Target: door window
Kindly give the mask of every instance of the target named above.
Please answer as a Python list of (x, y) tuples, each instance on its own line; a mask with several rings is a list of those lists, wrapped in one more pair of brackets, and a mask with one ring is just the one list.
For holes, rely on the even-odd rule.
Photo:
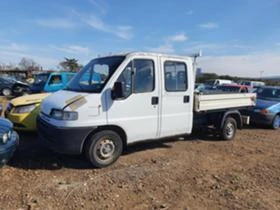
[(151, 92), (154, 90), (155, 84), (154, 67), (154, 63), (152, 60), (144, 59), (136, 59), (134, 60), (128, 64), (122, 73), (119, 77), (117, 81), (122, 83), (125, 98), (129, 96), (130, 94), (135, 93), (142, 93)]
[(185, 63), (179, 62), (170, 61), (166, 61), (164, 64), (165, 85), (165, 87), (166, 91), (171, 92), (182, 91), (186, 91), (188, 87), (187, 80), (187, 68)]
[(49, 85), (57, 85), (62, 83), (62, 79), (61, 75), (55, 75), (51, 76), (49, 83)]

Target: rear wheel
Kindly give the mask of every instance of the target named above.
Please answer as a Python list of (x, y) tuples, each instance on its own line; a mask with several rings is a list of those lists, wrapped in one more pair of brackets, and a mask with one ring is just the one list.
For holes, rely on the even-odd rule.
[(276, 115), (273, 120), (272, 124), (272, 128), (274, 129), (278, 129), (280, 126), (280, 116), (278, 115)]
[(224, 140), (230, 140), (234, 139), (237, 129), (237, 123), (235, 119), (231, 117), (227, 117), (225, 121), (221, 131), (221, 138)]
[(2, 91), (2, 95), (5, 96), (10, 96), (11, 94), (11, 89), (7, 88), (3, 88)]
[(118, 134), (116, 132), (108, 130), (104, 130), (106, 131), (101, 131), (92, 136), (88, 141), (85, 146), (85, 152), (88, 159), (92, 164), (94, 167), (101, 168), (108, 166), (112, 164), (118, 159), (122, 152), (123, 148), (123, 144), (122, 140)]

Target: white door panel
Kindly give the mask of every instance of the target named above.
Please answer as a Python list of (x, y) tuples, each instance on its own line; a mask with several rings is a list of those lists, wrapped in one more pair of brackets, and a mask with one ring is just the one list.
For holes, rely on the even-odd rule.
[[(186, 62), (182, 62), (182, 60), (179, 60), (167, 58), (162, 58), (161, 61), (162, 83), (161, 108), (161, 125), (160, 136), (162, 137), (181, 134), (186, 133), (190, 133), (192, 128), (193, 118), (193, 99), (192, 101), (193, 93), (193, 84), (192, 79), (193, 75), (191, 65), (191, 63)], [(184, 65), (186, 68), (186, 76), (181, 73)], [(164, 68), (165, 63), (167, 67), (170, 63), (170, 68)], [(182, 80), (182, 74), (184, 79), (186, 80)], [(185, 87), (182, 85), (186, 83)], [(173, 69), (173, 65), (175, 66)]]

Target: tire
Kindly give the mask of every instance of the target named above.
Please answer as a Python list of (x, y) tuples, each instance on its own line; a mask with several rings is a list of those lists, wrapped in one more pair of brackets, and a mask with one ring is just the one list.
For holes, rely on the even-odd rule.
[(279, 129), (280, 125), (280, 115), (276, 115), (273, 120), (272, 124), (272, 128), (276, 130)]
[(95, 134), (86, 142), (84, 150), (87, 158), (95, 168), (103, 168), (108, 166), (112, 164), (119, 158), (122, 153), (123, 149), (123, 142), (121, 138), (116, 132), (108, 130), (104, 130), (99, 132)]
[(3, 88), (2, 91), (2, 95), (5, 96), (10, 96), (12, 92), (10, 88)]
[(233, 140), (235, 136), (237, 129), (237, 123), (235, 119), (231, 117), (227, 117), (225, 121), (221, 131), (221, 138), (224, 140)]

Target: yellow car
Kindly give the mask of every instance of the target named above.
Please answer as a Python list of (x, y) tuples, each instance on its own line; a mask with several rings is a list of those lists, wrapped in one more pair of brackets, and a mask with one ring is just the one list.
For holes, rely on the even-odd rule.
[(36, 131), (36, 119), (40, 111), (40, 105), (42, 100), (47, 97), (51, 93), (39, 93), (41, 94), (36, 94), (23, 96), (15, 98), (16, 99), (11, 100), (6, 109), (5, 114), (6, 118), (13, 122), (15, 130), (32, 131)]

